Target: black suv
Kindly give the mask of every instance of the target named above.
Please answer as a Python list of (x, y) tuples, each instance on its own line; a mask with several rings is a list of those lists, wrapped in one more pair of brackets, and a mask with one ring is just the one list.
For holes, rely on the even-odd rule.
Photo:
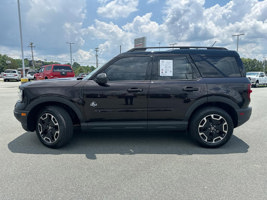
[[(69, 142), (72, 136), (74, 126), (84, 127), (88, 130), (93, 129), (121, 129), (127, 130), (154, 129), (165, 129), (187, 130), (191, 137), (201, 145), (207, 147), (217, 147), (223, 145), (230, 139), (234, 128), (246, 122), (250, 117), (252, 109), (249, 107), (251, 88), (250, 82), (247, 78), (240, 58), (237, 52), (228, 50), (224, 48), (201, 47), (154, 47), (147, 48), (135, 48), (117, 56), (102, 67), (98, 68), (82, 80), (64, 79), (37, 81), (26, 83), (20, 86), (21, 99), (16, 103), (14, 112), (15, 116), (22, 124), (23, 128), (27, 131), (36, 131), (37, 135), (42, 143), (48, 147), (57, 148), (62, 146)], [(157, 51), (148, 51), (150, 49)]]

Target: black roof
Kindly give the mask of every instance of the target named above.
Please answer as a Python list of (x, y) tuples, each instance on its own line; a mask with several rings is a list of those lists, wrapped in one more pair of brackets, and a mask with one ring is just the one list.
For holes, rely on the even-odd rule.
[[(134, 48), (122, 54), (146, 55), (153, 54), (189, 54), (193, 55), (195, 54), (214, 55), (214, 56), (218, 55), (238, 56), (237, 52), (236, 51), (228, 50), (227, 48), (219, 47), (211, 47), (191, 46), (175, 46), (171, 47), (170, 46), (166, 47), (152, 47)], [(148, 51), (151, 50), (153, 51)]]

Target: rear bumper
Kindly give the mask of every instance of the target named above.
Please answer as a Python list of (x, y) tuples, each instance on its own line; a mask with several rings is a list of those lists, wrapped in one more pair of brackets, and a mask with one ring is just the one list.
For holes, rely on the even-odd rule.
[(252, 113), (252, 109), (251, 107), (247, 107), (249, 108), (241, 109), (237, 110), (238, 119), (238, 123), (237, 126), (240, 126), (250, 119), (251, 113)]
[(20, 80), (20, 78), (18, 77), (4, 77), (4, 80)]

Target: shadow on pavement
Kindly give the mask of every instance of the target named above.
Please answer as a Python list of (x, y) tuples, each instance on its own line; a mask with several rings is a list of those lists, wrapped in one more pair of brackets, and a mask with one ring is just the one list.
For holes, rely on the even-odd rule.
[(229, 154), (244, 153), (248, 152), (249, 145), (234, 135), (228, 143), (220, 148), (214, 149), (203, 148), (192, 142), (188, 136), (184, 133), (179, 133), (168, 131), (169, 132), (164, 131), (155, 133), (148, 133), (144, 132), (140, 133), (118, 133), (114, 132), (110, 133), (106, 132), (100, 132), (90, 133), (75, 131), (72, 141), (67, 145), (59, 149), (50, 149), (41, 144), (36, 136), (35, 132), (27, 132), (10, 142), (8, 145), (9, 150), (14, 153), (31, 154), (50, 154), (54, 155), (65, 154), (85, 154), (88, 159), (97, 159), (96, 154), (117, 154), (124, 155), (147, 154), (171, 154), (182, 155), (205, 154)]

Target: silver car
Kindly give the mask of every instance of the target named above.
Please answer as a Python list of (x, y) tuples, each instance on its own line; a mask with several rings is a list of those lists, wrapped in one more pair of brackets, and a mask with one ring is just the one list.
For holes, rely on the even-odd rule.
[(19, 81), (21, 80), (21, 76), (19, 72), (17, 71), (19, 70), (11, 69), (7, 69), (3, 74), (3, 76), (4, 82), (12, 80)]

